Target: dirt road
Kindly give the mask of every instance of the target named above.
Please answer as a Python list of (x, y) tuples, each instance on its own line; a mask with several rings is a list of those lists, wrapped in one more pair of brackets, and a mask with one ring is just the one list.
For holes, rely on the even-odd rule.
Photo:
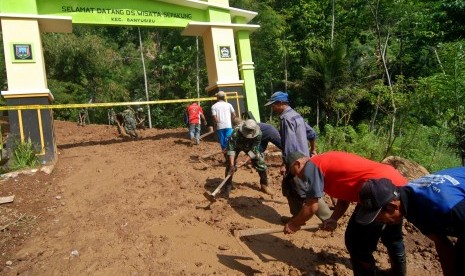
[[(269, 175), (274, 196), (265, 195), (259, 191), (258, 176), (251, 168), (241, 168), (234, 177), (235, 188), (229, 201), (221, 200), (211, 205), (202, 195), (205, 190), (213, 191), (224, 177), (221, 155), (202, 163), (195, 157), (219, 150), (219, 145), (211, 138), (197, 146), (191, 145), (185, 129), (165, 130), (153, 129), (142, 131), (140, 140), (124, 140), (118, 137), (116, 129), (101, 124), (78, 127), (75, 123), (56, 121), (55, 125), (59, 155), (59, 159), (52, 173), (48, 175), (40, 171), (30, 176), (24, 174), (0, 183), (0, 196), (15, 195), (15, 202), (0, 205), (0, 270), (3, 275), (262, 275), (351, 275), (350, 264), (344, 244), (344, 231), (348, 216), (343, 217), (341, 226), (333, 233), (318, 231), (313, 233), (301, 231), (289, 237), (281, 233), (242, 238), (249, 249), (261, 259), (261, 264), (256, 263), (237, 242), (231, 232), (236, 229), (280, 227), (280, 215), (289, 215), (286, 201), (280, 191), (279, 160), (267, 160), (271, 165)], [(409, 275), (440, 275), (441, 271), (432, 244), (407, 224), (405, 228)], [(385, 269), (389, 267), (386, 251), (381, 244), (376, 258), (380, 268)], [(309, 223), (318, 223), (316, 218)]]

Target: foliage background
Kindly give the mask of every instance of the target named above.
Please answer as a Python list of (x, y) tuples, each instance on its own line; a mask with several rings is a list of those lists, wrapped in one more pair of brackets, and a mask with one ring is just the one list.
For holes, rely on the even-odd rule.
[[(318, 151), (341, 150), (354, 152), (379, 161), (387, 155), (398, 155), (416, 161), (432, 171), (465, 163), (465, 62), (463, 48), (465, 44), (465, 1), (441, 0), (400, 1), (388, 0), (301, 0), (297, 1), (251, 0), (230, 0), (230, 6), (259, 12), (253, 23), (262, 27), (251, 36), (258, 96), (261, 110), (261, 120), (276, 123), (277, 119), (262, 105), (273, 92), (280, 90), (289, 92), (291, 103), (319, 133)], [(129, 27), (99, 27), (73, 25), (73, 34), (43, 34), (44, 53), (49, 87), (58, 103), (114, 102), (146, 100), (138, 29)], [(206, 97), (204, 89), (208, 84), (202, 42), (199, 38), (200, 48), (196, 50), (196, 37), (181, 37), (180, 30), (140, 28), (148, 80), (149, 100), (192, 98), (197, 97), (196, 80), (196, 61), (199, 60), (200, 96)], [(153, 127), (159, 128), (182, 127), (185, 104), (151, 105)], [(91, 123), (107, 123), (107, 111), (103, 109), (88, 110)], [(58, 110), (55, 114), (57, 119), (76, 120), (78, 110)], [(6, 81), (3, 51), (0, 51), (0, 82)], [(211, 103), (201, 103), (207, 112)]]

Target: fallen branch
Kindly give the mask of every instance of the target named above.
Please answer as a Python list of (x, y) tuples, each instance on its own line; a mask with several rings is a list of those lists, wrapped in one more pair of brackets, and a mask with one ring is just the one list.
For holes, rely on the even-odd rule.
[(26, 214), (20, 214), (20, 215), (15, 221), (11, 222), (6, 225), (1, 227), (0, 230), (1, 231), (5, 230), (6, 229), (10, 226), (15, 224), (20, 221), (25, 217), (26, 217)]

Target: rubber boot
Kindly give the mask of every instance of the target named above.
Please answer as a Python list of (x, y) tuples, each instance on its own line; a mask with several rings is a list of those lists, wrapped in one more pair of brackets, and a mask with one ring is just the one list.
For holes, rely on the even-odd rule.
[[(233, 175), (231, 175), (223, 187), (222, 196), (227, 199), (228, 199), (231, 191), (233, 187), (232, 181)], [(227, 176), (230, 168), (229, 163), (228, 161), (226, 164), (225, 174), (225, 178)]]
[(374, 263), (367, 263), (351, 259), (351, 262), (354, 276), (375, 276), (376, 274), (376, 267)]
[(266, 194), (270, 195), (272, 194), (269, 189), (268, 186), (267, 171), (258, 171), (258, 173), (260, 177), (260, 190)]
[(389, 256), (391, 264), (391, 275), (402, 276), (408, 275), (407, 274), (407, 270), (406, 257), (405, 252), (401, 254), (389, 254)]

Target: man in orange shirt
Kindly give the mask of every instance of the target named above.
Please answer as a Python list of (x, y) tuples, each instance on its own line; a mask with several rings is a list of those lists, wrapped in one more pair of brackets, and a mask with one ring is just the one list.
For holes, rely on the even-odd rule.
[[(323, 221), (322, 229), (333, 231), (337, 228), (337, 221), (347, 210), (351, 202), (359, 202), (358, 195), (362, 185), (366, 182), (381, 183), (385, 181), (390, 181), (397, 186), (403, 186), (407, 184), (407, 180), (396, 170), (391, 166), (372, 161), (351, 153), (333, 151), (314, 156), (310, 158), (298, 152), (293, 152), (285, 158), (291, 174), (297, 176), (303, 181), (299, 185), (296, 181), (283, 187), (283, 192), (288, 200), (293, 218), (284, 226), (284, 233), (292, 234), (299, 230), (301, 226), (315, 214), (318, 209), (318, 200), (326, 193), (330, 196), (338, 199), (333, 213), (330, 218)], [(363, 225), (357, 222), (353, 214), (348, 223), (345, 235), (345, 243), (350, 255), (354, 275), (376, 275), (376, 268), (373, 254), (380, 239), (387, 248), (392, 267), (393, 275), (406, 275), (406, 260), (402, 234), (402, 222), (391, 225), (387, 225), (375, 221), (367, 225)], [(360, 208), (357, 204), (356, 211)]]
[(201, 105), (200, 107), (197, 102), (194, 102), (188, 106), (186, 110), (187, 116), (188, 114), (189, 128), (189, 137), (193, 142), (195, 138), (195, 144), (199, 145), (200, 141), (200, 124), (201, 120), (203, 121), (204, 125), (208, 125), (207, 124)]

